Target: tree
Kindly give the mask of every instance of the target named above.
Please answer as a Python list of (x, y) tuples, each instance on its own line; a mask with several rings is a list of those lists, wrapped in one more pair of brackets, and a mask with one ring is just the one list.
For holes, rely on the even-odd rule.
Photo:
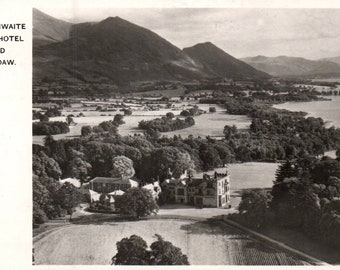
[(133, 115), (132, 114), (132, 110), (128, 109), (125, 109), (124, 111), (124, 115), (127, 116)]
[(112, 259), (112, 264), (117, 265), (148, 265), (150, 260), (149, 258), (150, 256), (147, 250), (147, 243), (140, 237), (136, 235), (132, 235), (128, 238), (124, 238), (120, 241), (116, 243), (117, 249), (117, 253)]
[(294, 164), (289, 160), (284, 161), (286, 162), (280, 164), (275, 174), (276, 175), (276, 179), (274, 183), (278, 183), (283, 181), (286, 178), (294, 177), (297, 176), (298, 171)]
[(49, 108), (45, 113), (46, 116), (48, 117), (52, 117), (61, 116), (61, 111), (60, 111), (56, 108)]
[(39, 117), (40, 122), (48, 122), (49, 121), (49, 117), (45, 114), (40, 114)]
[(180, 113), (180, 117), (181, 116), (187, 117), (191, 115), (190, 114), (189, 111), (185, 110), (184, 110)]
[(81, 129), (81, 136), (87, 136), (91, 134), (92, 132), (92, 127), (88, 125), (89, 126), (83, 126)]
[(39, 226), (37, 225), (42, 224), (46, 221), (47, 221), (47, 217), (45, 213), (41, 208), (37, 202), (33, 201), (33, 226)]
[(332, 175), (333, 176), (340, 178), (340, 161), (326, 157), (326, 158), (323, 159), (318, 163), (315, 166), (311, 171), (311, 175), (314, 181), (314, 182), (328, 185), (329, 183), (329, 179)]
[(176, 116), (171, 112), (168, 112), (167, 114), (166, 112), (166, 116), (168, 119), (172, 119)]
[(33, 173), (37, 175), (38, 176), (47, 176), (51, 177), (55, 179), (59, 179), (62, 174), (62, 172), (60, 168), (58, 163), (54, 159), (49, 157), (42, 151), (41, 150), (38, 154), (34, 154), (33, 157)]
[(184, 150), (180, 150), (179, 148), (170, 146), (166, 146), (161, 148), (156, 149), (151, 152), (149, 157), (143, 160), (142, 173), (145, 179), (148, 178), (153, 178), (162, 180), (166, 179), (169, 168), (173, 173), (173, 177), (178, 177), (186, 170), (191, 170), (194, 168), (194, 164), (188, 152)]
[(269, 204), (271, 197), (265, 190), (261, 190), (259, 191), (250, 191), (242, 193), (242, 199), (239, 205), (239, 209), (240, 213), (245, 215), (247, 224), (256, 228), (260, 228), (265, 224), (266, 220), (266, 215)]
[(33, 135), (50, 135), (68, 133), (70, 130), (68, 124), (64, 122), (58, 121), (54, 121), (52, 122), (33, 122), (32, 125), (33, 131)]
[[(117, 124), (112, 121), (106, 121), (102, 122), (97, 126), (98, 128), (97, 132), (102, 132), (104, 131), (112, 134), (116, 134), (117, 132)], [(94, 127), (93, 130), (95, 133), (95, 128), (97, 127)]]
[(237, 129), (235, 125), (231, 126), (225, 125), (223, 132), (225, 136), (226, 139), (229, 140), (237, 133)]
[(118, 125), (126, 124), (125, 123), (123, 119), (125, 117), (121, 114), (116, 114), (113, 120), (113, 122), (117, 124)]
[(112, 171), (110, 171), (112, 177), (124, 179), (133, 177), (135, 173), (132, 160), (128, 158), (125, 156), (117, 156), (112, 159)]
[(320, 226), (320, 230), (321, 236), (323, 241), (332, 246), (339, 248), (340, 246), (340, 200), (338, 199), (331, 202), (329, 202), (322, 207), (322, 214), (321, 218), (319, 222)]
[(153, 242), (150, 247), (150, 250), (147, 249), (147, 245), (146, 241), (142, 238), (136, 235), (132, 235), (128, 238), (124, 238), (116, 243), (117, 247), (117, 251), (116, 255), (112, 259), (112, 264), (119, 265), (189, 265), (188, 259), (186, 255), (182, 254), (181, 249), (175, 246), (169, 241), (164, 241), (162, 237), (156, 234), (157, 241)]
[(71, 115), (68, 115), (66, 119), (67, 124), (70, 125), (74, 125), (75, 123)]
[(157, 241), (153, 242), (150, 247), (151, 249), (151, 265), (189, 265), (188, 259), (187, 256), (182, 253), (181, 249), (175, 246), (170, 242), (168, 241), (164, 241), (164, 240), (160, 235), (156, 234)]
[(339, 147), (336, 151), (336, 158), (339, 162), (340, 160), (340, 149)]
[(71, 219), (73, 211), (74, 213), (74, 208), (80, 203), (84, 201), (85, 201), (84, 195), (76, 188), (70, 183), (67, 182), (63, 184), (63, 185), (54, 195), (54, 200), (55, 204), (59, 204), (63, 209), (67, 210), (67, 213), (70, 214), (70, 221)]
[(121, 214), (130, 216), (135, 219), (139, 219), (140, 217), (144, 217), (152, 214), (156, 214), (158, 211), (158, 206), (155, 201), (150, 191), (142, 188), (135, 188), (135, 187), (128, 190), (121, 196), (116, 200), (116, 208), (118, 208)]
[(80, 157), (73, 157), (75, 158), (71, 159), (67, 165), (66, 170), (66, 174), (67, 176), (76, 178), (81, 180), (81, 182), (85, 182), (84, 181), (90, 173), (91, 168), (92, 168), (91, 164), (87, 162)]

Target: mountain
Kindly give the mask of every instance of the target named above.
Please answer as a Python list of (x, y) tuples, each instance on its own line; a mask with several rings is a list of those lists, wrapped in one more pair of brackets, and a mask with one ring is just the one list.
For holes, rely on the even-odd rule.
[(33, 9), (33, 45), (38, 46), (45, 45), (51, 43), (65, 40), (69, 38), (70, 30), (72, 25), (71, 23), (56, 19), (36, 9)]
[(34, 79), (37, 79), (50, 76), (62, 78), (75, 78), (82, 81), (107, 81), (122, 82), (136, 80), (191, 79), (205, 77), (201, 64), (196, 62), (186, 55), (178, 48), (156, 34), (147, 29), (141, 27), (124, 20), (118, 17), (110, 17), (98, 23), (84, 23), (72, 25), (68, 39), (38, 47), (33, 51), (34, 61)]
[(204, 71), (211, 76), (220, 77), (224, 77), (236, 79), (250, 79), (265, 78), (269, 78), (270, 76), (264, 72), (257, 70), (251, 66), (239, 60), (228, 54), (210, 42), (200, 43), (188, 48), (184, 48), (183, 51), (193, 59), (197, 62), (200, 62), (203, 66)]
[(162, 80), (178, 80), (182, 81), (215, 77), (224, 77), (241, 79), (252, 78), (268, 78), (267, 74), (259, 71), (229, 55), (211, 43), (199, 44), (193, 47), (182, 50), (172, 44), (152, 31), (134, 24), (118, 17), (111, 17), (99, 22), (88, 22), (76, 24), (72, 24), (61, 21), (34, 9), (33, 14), (34, 27), (33, 34), (33, 79), (37, 81), (47, 78), (54, 78), (66, 80), (90, 82), (113, 82), (119, 84), (133, 81)]
[(322, 61), (328, 61), (336, 63), (340, 65), (340, 56), (336, 57), (334, 57), (319, 59)]
[(266, 72), (271, 75), (275, 76), (284, 77), (294, 77), (298, 76), (305, 77), (325, 77), (340, 76), (340, 65), (334, 62), (323, 60), (310, 60), (298, 57), (290, 57), (284, 56), (272, 57), (260, 56), (243, 58), (241, 60), (247, 63), (257, 69)]

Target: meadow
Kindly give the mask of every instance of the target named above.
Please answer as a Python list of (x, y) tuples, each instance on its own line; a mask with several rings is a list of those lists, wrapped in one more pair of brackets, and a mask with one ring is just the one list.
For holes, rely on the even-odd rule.
[[(250, 122), (248, 117), (241, 115), (232, 115), (226, 114), (224, 109), (217, 105), (213, 105), (216, 109), (216, 113), (208, 113), (209, 109), (209, 104), (198, 104), (199, 108), (207, 112), (207, 113), (194, 117), (195, 121), (195, 125), (185, 129), (168, 132), (161, 134), (171, 137), (174, 135), (180, 135), (184, 138), (190, 135), (204, 137), (208, 136), (219, 137), (223, 136), (223, 129), (225, 125), (236, 125), (236, 127), (242, 129), (249, 128)], [(101, 112), (83, 108), (73, 109), (68, 108), (62, 111), (63, 116), (50, 118), (50, 121), (65, 121), (67, 115), (72, 114), (76, 116), (80, 113), (84, 113), (85, 117), (74, 117), (75, 126), (70, 126), (70, 132), (66, 134), (54, 135), (55, 139), (73, 138), (81, 135), (81, 128), (87, 125), (94, 126), (104, 121), (113, 120), (115, 114), (121, 113), (123, 112)], [(184, 109), (191, 107), (189, 103), (185, 102), (176, 105), (177, 109), (173, 110), (173, 109), (160, 108), (159, 110), (153, 111), (135, 110), (131, 116), (125, 116), (124, 118), (125, 124), (121, 125), (118, 130), (118, 133), (124, 136), (136, 134), (143, 134), (143, 130), (138, 129), (138, 123), (142, 120), (151, 120), (160, 117), (165, 116), (167, 112), (172, 112), (175, 116), (179, 116), (180, 112)], [(33, 136), (33, 143), (42, 144), (45, 136)]]
[(41, 264), (46, 265), (107, 265), (111, 263), (111, 258), (116, 254), (116, 242), (133, 234), (142, 236), (148, 244), (155, 242), (154, 234), (161, 234), (165, 240), (169, 240), (176, 246), (180, 247), (183, 253), (187, 255), (190, 263), (194, 265), (300, 265), (308, 263), (283, 251), (275, 249), (250, 238), (250, 237), (218, 220), (199, 221), (172, 219), (152, 219), (135, 222), (103, 222), (102, 224), (72, 225), (54, 231), (34, 244), (35, 252), (35, 261), (37, 265)]

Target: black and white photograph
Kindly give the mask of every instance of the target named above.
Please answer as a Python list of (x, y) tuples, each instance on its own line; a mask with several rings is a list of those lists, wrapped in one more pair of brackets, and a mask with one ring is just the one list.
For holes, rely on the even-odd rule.
[[(35, 266), (70, 265), (143, 266), (247, 266), (340, 266), (340, 5), (322, 7), (271, 5), (243, 5), (200, 6), (184, 0), (181, 5), (127, 6), (97, 1), (65, 1), (34, 1), (31, 10), (32, 21), (31, 106), (26, 115), (32, 128), (30, 149), (32, 175), (26, 175), (22, 181), (31, 183), (31, 264)], [(22, 38), (1, 33), (0, 49), (4, 42)], [(3, 23), (0, 29), (25, 29), (23, 25)], [(0, 68), (12, 64), (2, 58)]]

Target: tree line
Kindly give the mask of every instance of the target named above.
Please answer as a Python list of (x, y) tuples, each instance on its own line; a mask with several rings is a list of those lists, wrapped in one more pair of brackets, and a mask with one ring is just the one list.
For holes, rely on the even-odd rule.
[(151, 131), (166, 132), (183, 129), (191, 126), (195, 125), (195, 120), (191, 117), (187, 117), (183, 120), (179, 118), (174, 119), (166, 116), (165, 117), (153, 119), (153, 120), (146, 121), (144, 120), (140, 121), (138, 127), (149, 132)]
[(261, 191), (250, 191), (243, 194), (239, 208), (240, 214), (234, 217), (239, 221), (244, 223), (249, 226), (257, 228), (265, 227), (271, 225), (291, 228), (302, 232), (314, 239), (324, 242), (329, 245), (339, 248), (340, 243), (340, 156), (338, 150), (338, 159), (333, 159), (326, 157), (319, 159), (308, 156), (294, 160), (287, 160), (279, 166), (271, 192)]

